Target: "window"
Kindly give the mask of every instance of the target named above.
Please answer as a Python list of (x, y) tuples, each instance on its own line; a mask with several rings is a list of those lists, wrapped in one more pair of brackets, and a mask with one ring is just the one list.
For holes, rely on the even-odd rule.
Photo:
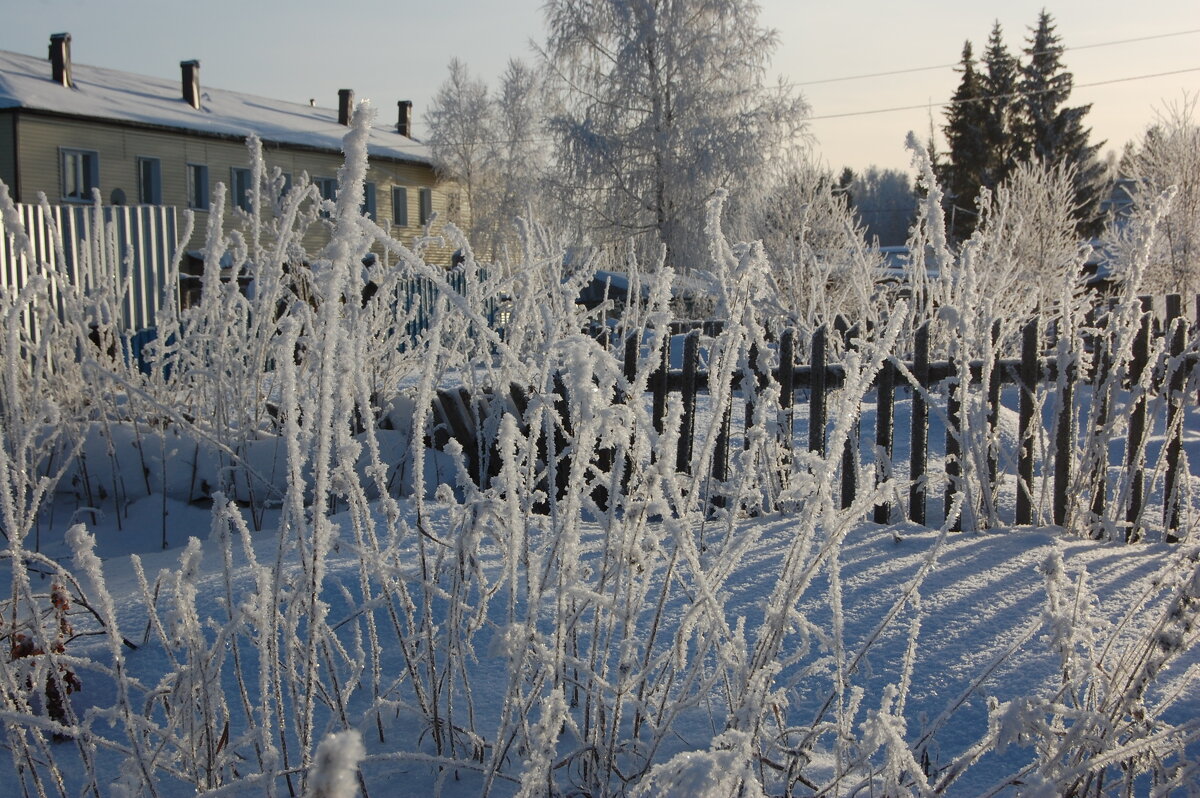
[(430, 188), (421, 188), (419, 191), (419, 224), (424, 225), (429, 223), (433, 215), (432, 202), (432, 192)]
[(233, 202), (236, 207), (247, 212), (251, 212), (252, 198), (252, 173), (250, 169), (234, 167), (231, 171), (231, 189)]
[(361, 212), (372, 220), (376, 220), (377, 216), (376, 195), (376, 184), (367, 181), (364, 185), (364, 198)]
[(92, 189), (99, 187), (98, 153), (93, 151), (70, 149), (60, 149), (62, 178), (62, 195), (65, 200), (92, 201)]
[(209, 207), (209, 191), (208, 168), (205, 164), (187, 164), (188, 189), (189, 207), (194, 209), (207, 211)]
[(408, 195), (407, 188), (403, 187), (392, 187), (392, 220), (395, 225), (404, 227), (408, 226)]
[[(322, 199), (333, 201), (336, 199), (337, 187), (337, 182), (335, 178), (314, 177), (313, 183)], [(330, 213), (326, 211), (322, 210), (321, 215), (328, 217)]]
[(317, 188), (320, 195), (323, 199), (332, 201), (336, 199), (337, 189), (337, 180), (333, 178), (317, 177), (313, 179), (313, 183)]
[(161, 164), (159, 158), (137, 157), (137, 173), (139, 192), (138, 200), (141, 204), (158, 205), (162, 203), (161, 189)]

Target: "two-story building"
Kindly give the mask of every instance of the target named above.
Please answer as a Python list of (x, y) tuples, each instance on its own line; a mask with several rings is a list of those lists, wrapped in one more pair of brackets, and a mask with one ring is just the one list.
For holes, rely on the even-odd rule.
[[(334, 197), (337, 172), (344, 160), (340, 149), (354, 110), (353, 91), (341, 90), (335, 109), (314, 101), (304, 105), (202, 86), (198, 61), (182, 61), (179, 82), (71, 63), (69, 33), (51, 35), (48, 59), (0, 50), (0, 176), (16, 202), (35, 203), (43, 192), (51, 204), (90, 204), (97, 188), (104, 205), (159, 205), (193, 209), (196, 215), (195, 233), (187, 246), (194, 253), (202, 244), (208, 214), (213, 212), (213, 190), (218, 181), (228, 186), (227, 223), (233, 223), (232, 206), (248, 207), (251, 177), (245, 140), (253, 133), (261, 139), (266, 165), (286, 187), (306, 174), (326, 198)], [(419, 233), (436, 214), (444, 218), (451, 195), (439, 184), (428, 148), (411, 137), (412, 103), (400, 100), (394, 125), (377, 118), (369, 136), (369, 165), (364, 210), (403, 241)], [(311, 253), (325, 232), (315, 224), (304, 242)], [(432, 249), (425, 254), (432, 261), (450, 264), (451, 251)]]

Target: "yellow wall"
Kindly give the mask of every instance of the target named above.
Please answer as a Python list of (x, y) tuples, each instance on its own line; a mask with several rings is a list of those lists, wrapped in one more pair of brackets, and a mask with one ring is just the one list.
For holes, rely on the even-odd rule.
[[(108, 204), (115, 188), (122, 189), (129, 204), (139, 203), (137, 159), (141, 157), (159, 158), (161, 165), (162, 204), (188, 208), (187, 163), (208, 164), (211, 197), (217, 182), (230, 184), (232, 167), (248, 167), (248, 152), (245, 143), (167, 131), (146, 130), (105, 123), (22, 114), (20, 121), (19, 154), (21, 173), (21, 202), (37, 203), (38, 192), (44, 192), (52, 204), (67, 202), (62, 196), (60, 147), (88, 150), (98, 153), (100, 188), (103, 203)], [(423, 165), (379, 160), (369, 163), (368, 180), (376, 185), (377, 218), (381, 225), (392, 220), (392, 186), (408, 187), (408, 228), (394, 229), (391, 234), (406, 244), (423, 232), (419, 225), (418, 189), (423, 186), (433, 187), (433, 206), (440, 219), (445, 219), (449, 192), (437, 184), (433, 168)], [(295, 186), (303, 176), (336, 178), (343, 156), (264, 143), (264, 159), (269, 172), (274, 166), (291, 175)], [(327, 239), (323, 225), (315, 224), (303, 239), (307, 253), (314, 254)], [(201, 248), (210, 213), (195, 211), (195, 231), (187, 249)], [(442, 246), (427, 251), (428, 261), (448, 266), (452, 247)], [(235, 229), (239, 223), (227, 209), (232, 203), (227, 199), (226, 229)], [(4, 132), (0, 128), (0, 153), (4, 153)], [(5, 165), (0, 155), (0, 171)]]

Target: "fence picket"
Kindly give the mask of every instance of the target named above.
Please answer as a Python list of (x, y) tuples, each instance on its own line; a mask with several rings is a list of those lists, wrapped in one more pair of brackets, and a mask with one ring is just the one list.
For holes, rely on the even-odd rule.
[(1142, 312), (1137, 333), (1133, 343), (1129, 375), (1130, 389), (1134, 394), (1134, 404), (1130, 418), (1126, 457), (1126, 468), (1131, 477), (1130, 496), (1126, 511), (1126, 541), (1130, 542), (1141, 539), (1140, 520), (1144, 502), (1144, 474), (1143, 451), (1146, 433), (1146, 397), (1141, 394), (1139, 383), (1148, 365), (1152, 307), (1152, 299), (1146, 296), (1139, 298)]
[(1188, 369), (1182, 361), (1187, 323), (1183, 315), (1182, 297), (1176, 294), (1166, 296), (1166, 333), (1169, 337), (1168, 352), (1171, 364), (1167, 389), (1170, 401), (1167, 426), (1166, 473), (1164, 488), (1164, 522), (1167, 542), (1180, 542), (1177, 533), (1179, 528), (1182, 481), (1180, 473), (1180, 460), (1182, 447), (1184, 390)]
[[(890, 359), (885, 359), (877, 382), (875, 480), (876, 485), (889, 478), (893, 456), (893, 416), (896, 368)], [(875, 523), (884, 524), (890, 522), (891, 510), (891, 503), (886, 501), (875, 506), (873, 518)]]
[[(915, 523), (922, 524), (926, 523), (928, 411), (925, 398), (915, 386), (912, 390), (911, 411), (910, 493), (909, 519)], [(929, 321), (925, 321), (916, 331), (914, 341), (914, 356), (912, 373), (918, 385), (922, 388), (929, 386), (929, 357), (930, 335)]]
[(825, 451), (826, 396), (826, 327), (823, 325), (814, 332), (811, 345), (810, 376), (809, 449), (824, 457)]
[(1033, 418), (1039, 370), (1038, 353), (1038, 324), (1035, 318), (1025, 324), (1022, 334), (1022, 352), (1019, 383), (1020, 388), (1018, 446), (1018, 465), (1016, 511), (1016, 525), (1026, 525), (1032, 523), (1033, 496), (1032, 498), (1034, 457), (1033, 440)]

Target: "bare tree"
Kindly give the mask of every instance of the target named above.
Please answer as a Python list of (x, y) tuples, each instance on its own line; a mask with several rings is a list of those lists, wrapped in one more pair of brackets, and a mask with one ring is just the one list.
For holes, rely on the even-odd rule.
[[(1121, 166), (1125, 179), (1124, 184), (1136, 214), (1151, 209), (1162, 192), (1173, 189), (1175, 193), (1168, 212), (1159, 224), (1159, 231), (1145, 277), (1147, 289), (1156, 292), (1178, 292), (1190, 295), (1200, 292), (1200, 128), (1195, 119), (1197, 96), (1189, 95), (1162, 111), (1157, 122), (1148, 129), (1141, 142), (1126, 155)], [(1111, 231), (1119, 241), (1123, 220), (1118, 218)]]
[(436, 94), (428, 112), (427, 121), (430, 130), (429, 143), (436, 167), (443, 177), (458, 184), (462, 193), (450, 219), (476, 233), (475, 225), (470, 221), (478, 206), (477, 195), (484, 186), (486, 166), (491, 156), (493, 110), (486, 83), (471, 76), (468, 67), (455, 57), (449, 64), (449, 75)]

